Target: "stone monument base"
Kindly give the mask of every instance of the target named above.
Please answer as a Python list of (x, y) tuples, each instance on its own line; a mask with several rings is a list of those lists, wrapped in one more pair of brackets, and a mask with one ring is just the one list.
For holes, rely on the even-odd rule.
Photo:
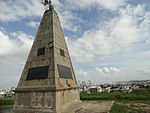
[(14, 113), (74, 113), (82, 107), (82, 103), (79, 98), (80, 98), (79, 94), (79, 90), (77, 87), (71, 88), (59, 88), (59, 89), (47, 87), (48, 88), (27, 88), (21, 89), (17, 88), (16, 91), (17, 92), (15, 98), (17, 100), (14, 106)]

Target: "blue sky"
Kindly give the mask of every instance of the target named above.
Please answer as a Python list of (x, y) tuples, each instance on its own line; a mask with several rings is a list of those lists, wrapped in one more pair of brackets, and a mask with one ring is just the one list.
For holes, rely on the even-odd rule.
[[(52, 0), (53, 4), (59, 16), (72, 59), (77, 78), (81, 81), (86, 81), (91, 80), (92, 83), (99, 83), (120, 81), (131, 80), (137, 80), (150, 79), (150, 11), (150, 0), (79, 0), (81, 1), (73, 0)], [(45, 8), (41, 5), (40, 0), (1, 0), (0, 8), (4, 10), (0, 10), (0, 75), (1, 79), (0, 83), (0, 87), (9, 87), (16, 86), (20, 76), (28, 54), (35, 36), (37, 30)]]

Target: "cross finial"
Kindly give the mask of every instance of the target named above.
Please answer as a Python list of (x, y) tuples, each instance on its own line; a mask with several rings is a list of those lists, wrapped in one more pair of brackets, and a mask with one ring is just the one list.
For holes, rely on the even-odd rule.
[(49, 10), (54, 8), (53, 7), (51, 0), (42, 0), (42, 3), (46, 8), (48, 5), (49, 9)]

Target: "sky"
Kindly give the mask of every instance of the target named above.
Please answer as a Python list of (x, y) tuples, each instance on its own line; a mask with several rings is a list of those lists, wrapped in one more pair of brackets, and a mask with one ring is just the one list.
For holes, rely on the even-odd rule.
[[(95, 84), (98, 83), (108, 83), (117, 81), (140, 80), (145, 80), (150, 79), (150, 0), (79, 0), (51, 0), (59, 16), (64, 33), (72, 60), (77, 79), (80, 83), (83, 81), (90, 81)], [(0, 9), (0, 79), (0, 88), (16, 87), (16, 86), (21, 75), (22, 71), (33, 41), (41, 19), (45, 9), (40, 0), (0, 0)]]

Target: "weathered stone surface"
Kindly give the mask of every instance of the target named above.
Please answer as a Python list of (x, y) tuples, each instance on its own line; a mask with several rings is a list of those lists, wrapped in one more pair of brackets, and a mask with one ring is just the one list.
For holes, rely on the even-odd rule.
[[(25, 65), (18, 85), (15, 91), (16, 91), (15, 101), (14, 108), (15, 113), (69, 113), (74, 112), (79, 109), (81, 108), (81, 102), (79, 96), (79, 89), (76, 80), (71, 61), (67, 46), (65, 40), (60, 23), (57, 13), (52, 9), (46, 11), (45, 12), (42, 19), (32, 47)], [(60, 65), (70, 68), (69, 72), (72, 77), (64, 78), (62, 78), (59, 74), (58, 65)], [(45, 77), (35, 77), (33, 76), (37, 76), (37, 71), (39, 71), (39, 67), (45, 67), (43, 66), (48, 66), (48, 77), (42, 74), (38, 76), (44, 76)], [(60, 53), (60, 49), (65, 53)], [(31, 78), (27, 78), (27, 76), (31, 76)]]

